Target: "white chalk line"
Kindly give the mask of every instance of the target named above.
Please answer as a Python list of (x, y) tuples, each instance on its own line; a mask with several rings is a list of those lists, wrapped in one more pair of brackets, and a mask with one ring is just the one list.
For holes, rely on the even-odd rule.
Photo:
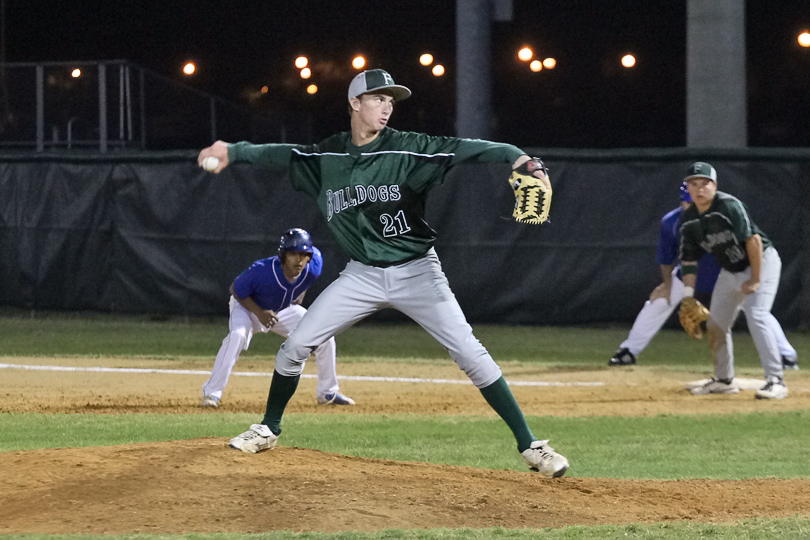
[[(80, 367), (68, 366), (36, 365), (25, 365), (0, 363), (0, 369), (15, 369), (43, 371), (88, 372), (122, 373), (195, 375), (210, 376), (210, 371), (139, 368)], [(355, 376), (339, 375), (337, 379), (348, 381), (386, 382), (407, 383), (452, 384), (470, 385), (472, 381), (466, 380), (438, 379), (366, 376)], [(507, 381), (510, 386), (559, 387), (575, 387), (579, 386), (588, 387), (604, 386), (604, 382), (514, 381)], [(234, 371), (231, 376), (260, 377), (271, 377), (273, 373), (261, 372), (242, 372)], [(310, 374), (302, 374), (301, 378), (316, 379), (318, 375)]]

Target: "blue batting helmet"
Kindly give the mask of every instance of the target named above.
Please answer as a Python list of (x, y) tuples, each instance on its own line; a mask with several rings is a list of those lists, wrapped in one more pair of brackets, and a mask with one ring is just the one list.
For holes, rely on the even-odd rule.
[(687, 186), (687, 182), (684, 181), (681, 185), (679, 189), (680, 193), (680, 201), (683, 202), (693, 202), (691, 196), (688, 191)]
[(290, 251), (297, 252), (313, 253), (313, 246), (311, 238), (308, 232), (300, 228), (296, 228), (286, 231), (281, 237), (278, 251), (279, 259), (283, 262), (285, 258), (285, 254)]

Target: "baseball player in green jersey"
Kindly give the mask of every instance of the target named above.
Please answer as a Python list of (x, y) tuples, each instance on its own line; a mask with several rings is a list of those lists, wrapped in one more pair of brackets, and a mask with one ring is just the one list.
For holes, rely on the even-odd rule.
[[(219, 159), (215, 174), (233, 162), (286, 167), (294, 188), (314, 198), (337, 243), (352, 258), (338, 278), (321, 293), (278, 351), (264, 419), (230, 441), (231, 447), (250, 453), (273, 448), (281, 431), (281, 417), (295, 390), (306, 359), (317, 346), (375, 312), (391, 306), (412, 318), (442, 344), (516, 436), (518, 450), (529, 468), (550, 477), (562, 477), (569, 465), (568, 460), (533, 435), (498, 366), (474, 335), (450, 288), (433, 246), (437, 235), (425, 220), (425, 202), (430, 189), (443, 181), (450, 167), (465, 162), (504, 162), (517, 168), (532, 159), (514, 145), (397, 131), (387, 126), (396, 103), (411, 96), (409, 88), (395, 84), (391, 75), (379, 68), (362, 72), (351, 81), (348, 94), (352, 131), (334, 135), (315, 145), (227, 143), (219, 141), (199, 152), (198, 163), (210, 155)], [(550, 187), (548, 176), (539, 168), (534, 175)]]
[(784, 399), (788, 393), (783, 377), (783, 366), (776, 337), (771, 330), (774, 318), (770, 311), (779, 285), (781, 269), (781, 259), (769, 239), (752, 220), (747, 206), (731, 195), (717, 191), (717, 172), (709, 163), (697, 162), (690, 166), (685, 180), (693, 203), (682, 213), (680, 256), (686, 297), (693, 297), (697, 270), (697, 261), (704, 252), (711, 253), (721, 268), (712, 296), (707, 324), (709, 344), (715, 358), (715, 376), (704, 385), (691, 390), (692, 394), (701, 395), (716, 393), (739, 393), (739, 388), (734, 380), (733, 346), (731, 328), (741, 308), (744, 312), (749, 330), (759, 355), (767, 383), (755, 393), (758, 399)]

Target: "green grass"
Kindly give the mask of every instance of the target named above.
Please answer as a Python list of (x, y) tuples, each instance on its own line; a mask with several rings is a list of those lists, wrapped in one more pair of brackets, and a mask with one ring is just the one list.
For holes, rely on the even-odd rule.
[[(809, 478), (804, 449), (810, 447), (810, 411), (724, 415), (663, 415), (651, 418), (592, 417), (588, 418), (528, 417), (529, 424), (538, 436), (551, 438), (551, 445), (572, 459), (571, 476), (625, 478), (670, 479), (706, 478), (737, 479), (761, 477)], [(287, 414), (281, 444), (357, 456), (500, 469), (524, 470), (505, 424), (493, 417), (394, 415), (339, 415)], [(173, 360), (212, 358), (227, 330), (227, 319), (157, 320), (147, 317), (41, 314), (19, 316), (0, 317), (0, 356), (95, 356), (152, 357)], [(130, 414), (105, 415), (0, 413), (0, 451), (123, 444), (214, 436), (230, 438), (258, 419), (255, 415), (224, 413), (212, 415)], [(598, 538), (679, 539), (704, 538), (810, 538), (810, 517), (799, 516), (785, 519), (752, 519), (730, 524), (662, 523), (533, 530), (485, 529), (388, 530), (375, 533), (304, 533), (153, 535), (103, 536), (110, 539), (167, 540), (390, 539), (462, 539), (507, 538), (594, 539)], [(607, 359), (626, 336), (628, 328), (505, 327), (476, 325), (476, 334), (497, 360), (568, 369), (605, 369)], [(445, 351), (417, 325), (384, 325), (362, 324), (337, 337), (340, 362), (364, 361), (426, 363), (449, 360)], [(641, 356), (642, 365), (707, 372), (711, 361), (705, 343), (690, 340), (679, 330), (663, 330)], [(759, 361), (749, 335), (741, 332), (735, 336), (736, 365), (741, 373), (759, 374)], [(271, 361), (281, 341), (276, 335), (257, 338), (245, 356)], [(810, 354), (810, 333), (787, 334), (802, 359)], [(83, 535), (0, 535), (2, 539), (100, 538)]]
[(747, 519), (728, 524), (707, 524), (687, 522), (678, 522), (654, 524), (605, 525), (588, 527), (580, 526), (569, 526), (558, 529), (513, 529), (497, 528), (477, 529), (385, 530), (372, 533), (308, 533), (272, 532), (257, 534), (224, 533), (216, 534), (156, 535), (145, 534), (127, 535), (0, 535), (4, 539), (39, 540), (98, 540), (102, 538), (106, 540), (483, 540), (487, 539), (512, 540), (540, 539), (547, 540), (593, 540), (616, 539), (649, 540), (689, 540), (709, 538), (719, 540), (804, 540), (810, 537), (810, 520), (801, 516), (776, 520), (764, 519)]
[[(101, 315), (63, 316), (37, 313), (35, 317), (0, 317), (0, 354), (10, 356), (142, 356), (171, 359), (180, 358), (210, 358), (215, 355), (228, 328), (226, 318), (156, 321), (149, 318)], [(618, 345), (627, 336), (628, 327), (588, 328), (562, 327), (518, 327), (491, 325), (476, 325), (475, 334), (497, 360), (582, 368), (603, 367)], [(337, 337), (340, 362), (366, 361), (371, 357), (378, 361), (450, 360), (446, 351), (420, 327), (414, 324), (392, 325), (360, 324)], [(690, 340), (681, 330), (668, 329), (659, 333), (640, 357), (644, 366), (671, 366), (678, 369), (699, 367), (703, 370), (712, 362), (705, 341)], [(735, 335), (735, 363), (738, 368), (759, 367), (759, 360), (750, 335), (742, 332)], [(244, 357), (273, 359), (283, 339), (273, 333), (255, 338)], [(788, 337), (803, 359), (810, 351), (810, 333), (789, 332)]]
[[(541, 437), (551, 436), (554, 448), (573, 459), (569, 477), (676, 479), (700, 478), (739, 479), (759, 477), (810, 478), (805, 453), (799, 449), (810, 447), (810, 430), (797, 428), (810, 424), (810, 411), (722, 416), (687, 416), (669, 415), (652, 418), (594, 417), (582, 418), (528, 417), (531, 428)], [(284, 431), (280, 444), (364, 457), (499, 469), (525, 470), (510, 433), (502, 421), (493, 417), (394, 415), (338, 415), (290, 414), (285, 417)], [(188, 439), (199, 437), (233, 437), (258, 420), (254, 414), (185, 415), (145, 414), (119, 415), (33, 414), (6, 413), (0, 416), (0, 451), (25, 450), (42, 448), (94, 446)]]

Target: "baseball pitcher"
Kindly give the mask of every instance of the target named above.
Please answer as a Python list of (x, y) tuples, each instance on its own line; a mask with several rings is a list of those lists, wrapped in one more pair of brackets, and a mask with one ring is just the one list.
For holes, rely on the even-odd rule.
[(390, 74), (378, 68), (360, 73), (350, 82), (348, 94), (351, 131), (332, 136), (317, 145), (226, 143), (220, 141), (200, 152), (197, 163), (212, 155), (219, 160), (214, 173), (235, 162), (286, 167), (294, 187), (313, 198), (338, 243), (352, 258), (340, 276), (319, 295), (297, 327), (288, 337), (278, 353), (264, 420), (229, 442), (232, 447), (251, 453), (274, 447), (281, 431), (281, 417), (288, 401), (294, 393), (303, 364), (311, 350), (372, 313), (391, 306), (409, 316), (438, 340), (514, 433), (518, 449), (529, 468), (551, 478), (565, 474), (569, 461), (532, 433), (497, 364), (473, 334), (443, 272), (433, 245), (437, 235), (425, 220), (425, 203), (431, 188), (443, 182), (451, 166), (466, 162), (500, 162), (512, 164), (515, 173), (508, 181), (516, 196), (514, 219), (529, 223), (542, 223), (547, 218), (552, 188), (544, 164), (511, 145), (491, 142), (396, 131), (388, 126), (395, 104), (411, 96), (409, 88), (395, 84)]

